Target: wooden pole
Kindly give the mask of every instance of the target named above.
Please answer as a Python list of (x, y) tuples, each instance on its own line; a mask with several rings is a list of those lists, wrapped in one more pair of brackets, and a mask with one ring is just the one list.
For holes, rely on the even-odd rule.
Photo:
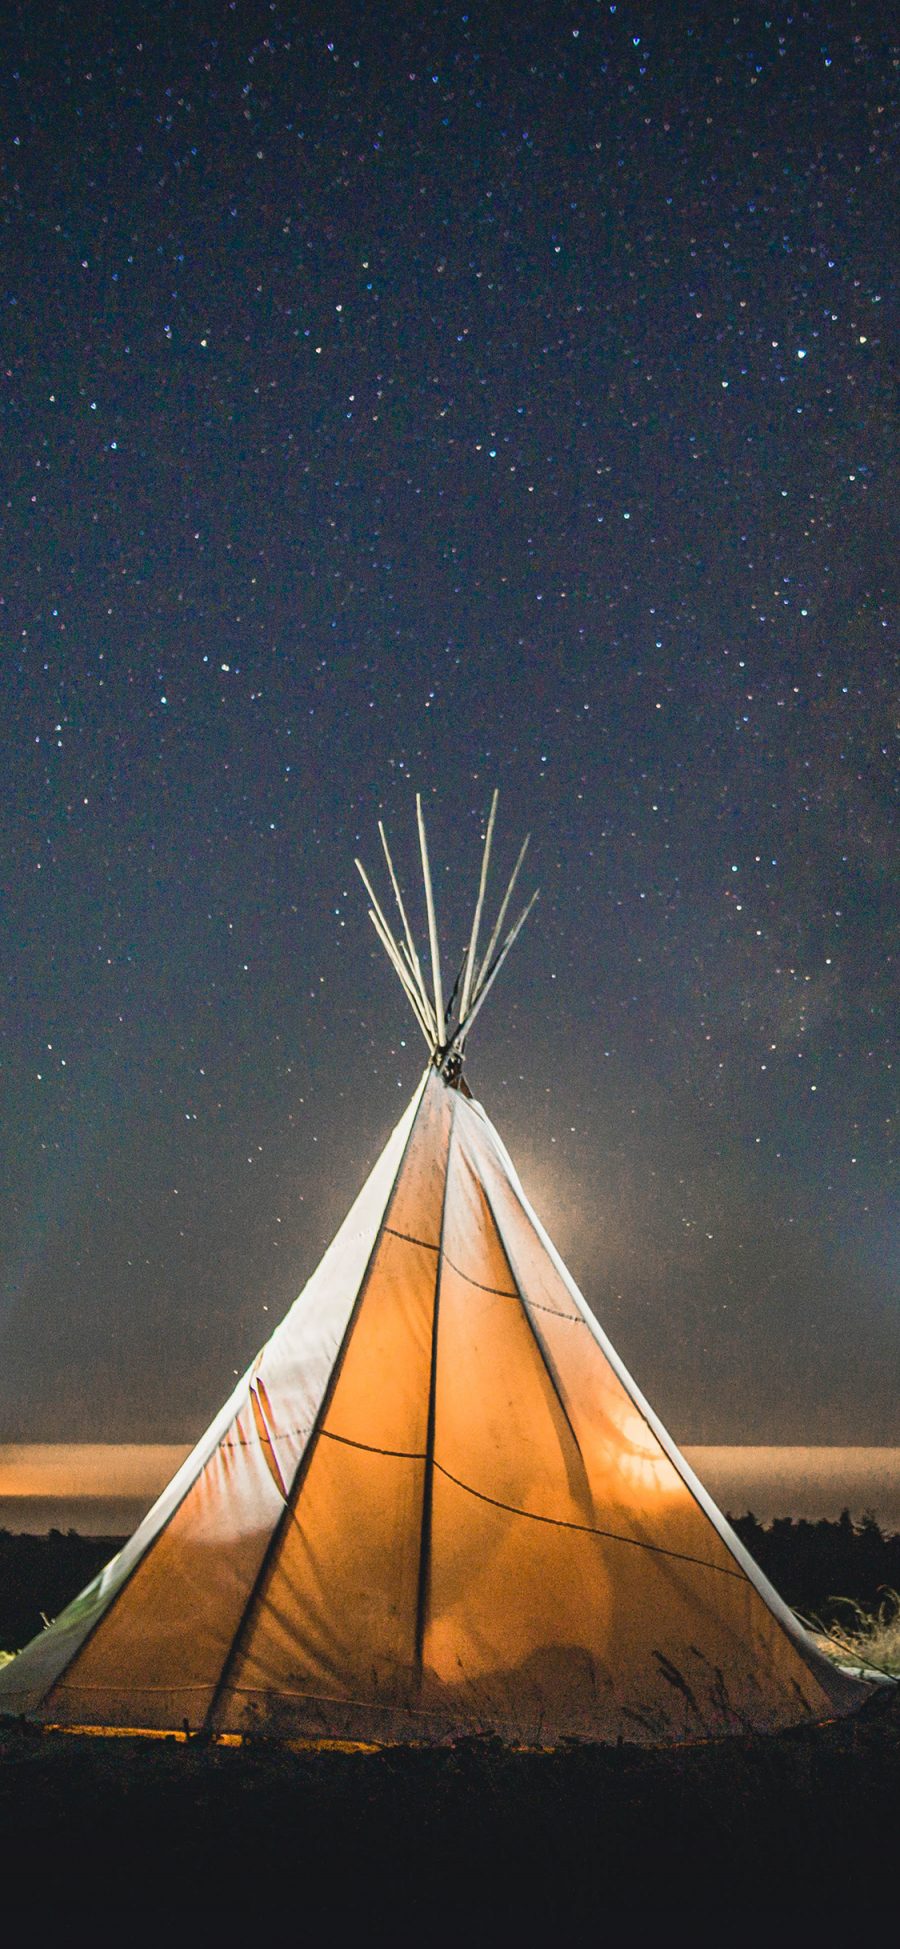
[(422, 1011), (422, 1007), (396, 951), (394, 943), (386, 931), (374, 908), (369, 908), (369, 916), (411, 1005), (417, 1022), (433, 1055), (436, 1045), (433, 1029)]
[(421, 802), (421, 795), (416, 793), (417, 820), (426, 899), (434, 994), (434, 1010), (438, 1031), (438, 1043), (443, 1041), (445, 1024), (439, 948), (425, 826)]
[(501, 950), (480, 989), (466, 1019), (461, 1021), (452, 1042), (461, 1047), (491, 988), (534, 905), (538, 897), (539, 889), (536, 889), (529, 902), (507, 937)]
[(510, 879), (480, 968), (474, 985), (476, 1000), (479, 992), (499, 940), (507, 911), (530, 840), (530, 833), (524, 839)]
[[(398, 948), (362, 863), (357, 858), (355, 862), (378, 919), (380, 936), (392, 962), (404, 986), (410, 994), (415, 993), (426, 1020), (430, 1015), (430, 1009), (425, 991), (416, 980), (414, 974), (408, 974), (403, 965)], [(435, 1038), (438, 1042), (441, 1038), (437, 1034), (435, 1024)]]
[(446, 1008), (446, 1019), (448, 1024), (452, 1017), (454, 1006), (466, 965), (468, 949), (464, 949), (463, 954)]
[(424, 995), (424, 982), (414, 939), (408, 919), (389, 848), (383, 822), (378, 820), (378, 829), (387, 865), (404, 930), (410, 963)]
[(496, 788), (493, 793), (486, 831), (477, 899), (473, 919), (459, 1010), (460, 1021), (464, 1018), (468, 1010), (475, 969), (478, 936), (485, 896), (489, 863), (499, 793)]

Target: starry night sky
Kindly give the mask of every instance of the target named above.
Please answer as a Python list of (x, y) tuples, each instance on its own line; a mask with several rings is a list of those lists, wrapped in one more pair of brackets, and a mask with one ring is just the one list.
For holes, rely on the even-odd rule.
[(885, 5), (401, 4), (115, 6), (16, 6), (2, 57), (2, 388), (3, 976), (0, 1198), (0, 1440), (191, 1440), (313, 1268), (415, 1085), (425, 1048), (370, 928), (352, 855), (378, 870), (378, 816), (415, 893), (414, 789), (424, 793), (447, 959), (466, 936), (490, 788), (500, 786), (497, 888), (526, 829), (541, 900), (472, 1036), (467, 1068), (561, 1250), (645, 1392), (682, 1442), (896, 1442), (899, 1344), (892, 1172), (894, 935), (889, 333), (892, 92)]

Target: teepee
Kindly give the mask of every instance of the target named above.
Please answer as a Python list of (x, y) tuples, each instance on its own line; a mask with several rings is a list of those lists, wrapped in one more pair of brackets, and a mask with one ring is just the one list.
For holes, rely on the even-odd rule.
[(461, 1076), (466, 1040), (532, 904), (504, 934), (524, 846), (482, 956), (479, 949), (497, 794), (488, 821), (474, 920), (459, 977), (445, 1006), (425, 826), (418, 806), (431, 979), (426, 981), (383, 828), (380, 835), (401, 925), (395, 935), (363, 869), (373, 922), (428, 1045), (428, 1067), (405, 1113), (311, 1280), (133, 1538), (76, 1601), (0, 1673), (0, 1710), (66, 1726), (200, 1729), (298, 1738), (433, 1741), (488, 1729), (516, 1742), (547, 1744), (569, 1736), (654, 1742), (781, 1726), (851, 1708), (868, 1689), (829, 1664), (752, 1562), (623, 1367), (530, 1206), (503, 1144)]

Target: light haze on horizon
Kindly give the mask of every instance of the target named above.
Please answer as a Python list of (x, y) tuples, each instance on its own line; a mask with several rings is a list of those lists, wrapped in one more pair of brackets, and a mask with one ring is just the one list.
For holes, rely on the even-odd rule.
[[(88, 1534), (129, 1534), (189, 1452), (188, 1445), (24, 1444), (0, 1447), (0, 1527), (16, 1531), (76, 1528)], [(856, 1521), (871, 1511), (885, 1533), (900, 1531), (900, 1448), (837, 1448), (753, 1447), (739, 1446), (685, 1447), (684, 1455), (721, 1507), (736, 1516), (750, 1509), (762, 1521), (785, 1515), (835, 1519), (846, 1506)]]

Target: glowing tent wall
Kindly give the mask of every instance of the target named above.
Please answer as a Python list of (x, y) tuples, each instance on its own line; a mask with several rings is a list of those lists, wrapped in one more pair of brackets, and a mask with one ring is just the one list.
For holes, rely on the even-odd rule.
[(781, 1725), (851, 1707), (866, 1690), (829, 1666), (751, 1562), (630, 1380), (530, 1209), (505, 1150), (482, 1110), (431, 1069), (321, 1265), (212, 1428), (121, 1556), (65, 1615), (0, 1675), (0, 1707), (59, 1722), (199, 1727), (362, 1738), (440, 1738), (484, 1728), (527, 1742), (573, 1736), (654, 1740)]

